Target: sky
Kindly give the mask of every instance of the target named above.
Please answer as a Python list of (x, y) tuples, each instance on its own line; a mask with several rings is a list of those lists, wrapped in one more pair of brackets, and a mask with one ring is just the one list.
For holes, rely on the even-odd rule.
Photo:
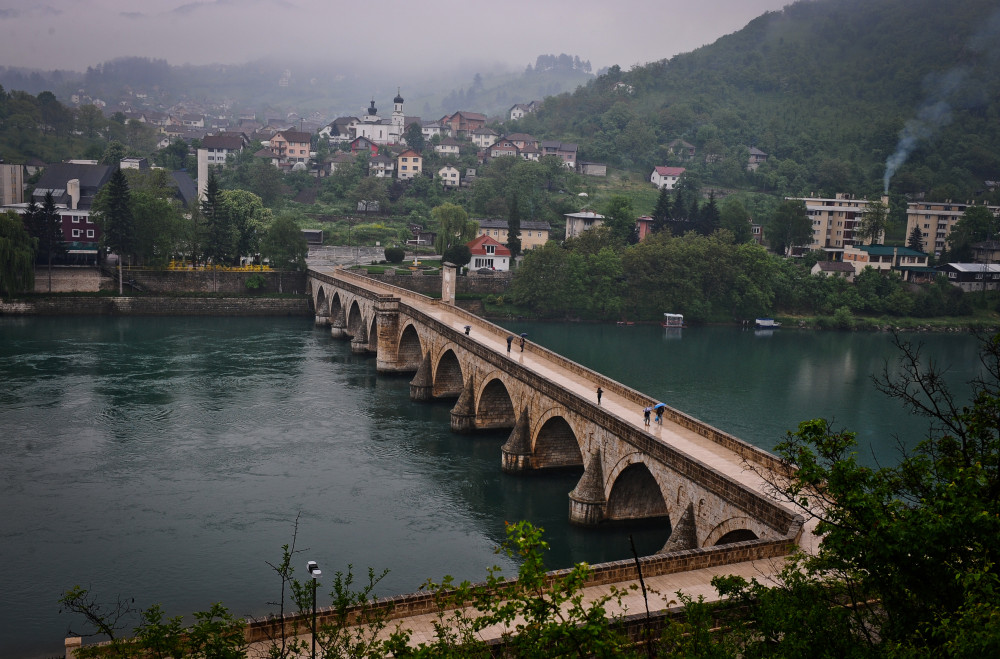
[(519, 71), (541, 54), (571, 54), (590, 61), (594, 70), (615, 64), (625, 68), (687, 52), (736, 31), (766, 11), (779, 10), (793, 0), (467, 0), (460, 2), (437, 0), (123, 0), (0, 0), (0, 66), (84, 71), (87, 67), (119, 57), (139, 56), (166, 60), (170, 65), (241, 63), (271, 56), (330, 60), (331, 66), (362, 62), (404, 70), (425, 67), (457, 68), (459, 64), (502, 64)]

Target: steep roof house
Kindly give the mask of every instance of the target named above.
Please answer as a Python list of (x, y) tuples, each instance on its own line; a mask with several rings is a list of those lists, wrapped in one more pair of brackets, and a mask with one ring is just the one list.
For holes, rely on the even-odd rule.
[(449, 164), (443, 167), (438, 170), (438, 175), (444, 187), (459, 187), (460, 183), (460, 175), (458, 169)]
[(660, 189), (666, 188), (668, 190), (673, 190), (679, 179), (687, 169), (680, 167), (656, 166), (650, 176), (650, 182)]
[(498, 271), (509, 271), (511, 251), (504, 245), (487, 235), (480, 235), (467, 244), (472, 256), (470, 263), (470, 269), (488, 268)]

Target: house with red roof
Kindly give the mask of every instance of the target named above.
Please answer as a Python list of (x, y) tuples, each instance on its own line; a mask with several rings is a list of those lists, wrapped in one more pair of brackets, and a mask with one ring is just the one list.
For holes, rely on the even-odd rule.
[(679, 179), (687, 169), (681, 167), (656, 166), (653, 171), (650, 177), (650, 181), (659, 189), (673, 190)]
[(470, 269), (475, 270), (483, 268), (489, 268), (496, 271), (509, 271), (511, 255), (509, 248), (487, 235), (482, 235), (467, 243), (471, 254)]

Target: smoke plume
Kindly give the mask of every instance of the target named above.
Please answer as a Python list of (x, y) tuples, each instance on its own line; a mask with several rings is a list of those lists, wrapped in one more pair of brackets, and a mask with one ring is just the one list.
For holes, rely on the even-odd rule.
[(949, 100), (968, 75), (965, 69), (959, 68), (949, 71), (931, 84), (931, 92), (917, 113), (916, 117), (908, 121), (900, 132), (899, 139), (895, 152), (887, 158), (884, 179), (884, 193), (888, 193), (890, 179), (905, 162), (920, 141), (930, 138), (937, 130), (951, 122), (953, 117)]

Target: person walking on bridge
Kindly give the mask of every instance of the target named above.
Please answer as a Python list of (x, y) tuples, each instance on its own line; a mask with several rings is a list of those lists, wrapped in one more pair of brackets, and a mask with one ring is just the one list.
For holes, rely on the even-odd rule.
[(603, 390), (599, 385), (596, 391), (597, 401), (599, 405), (601, 404), (601, 400), (603, 392)]
[(506, 338), (507, 344), (507, 351), (508, 355), (510, 354), (511, 350), (512, 343), (514, 338), (513, 335), (508, 335), (507, 340)]

